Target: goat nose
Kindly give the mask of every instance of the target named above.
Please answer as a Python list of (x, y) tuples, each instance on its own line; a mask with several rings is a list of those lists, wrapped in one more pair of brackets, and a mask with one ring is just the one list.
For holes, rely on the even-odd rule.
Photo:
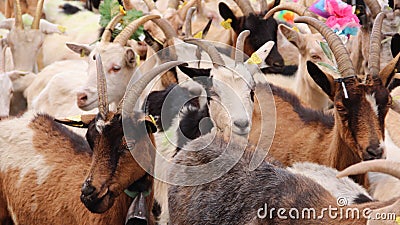
[(90, 184), (88, 183), (90, 182), (85, 181), (82, 186), (81, 191), (82, 195), (87, 196), (88, 196), (94, 193), (95, 189), (96, 191), (95, 187), (94, 187)]
[(202, 89), (199, 87), (193, 87), (189, 89), (190, 94), (197, 97), (198, 96), (200, 96), (202, 92)]
[(77, 103), (79, 107), (83, 107), (85, 106), (88, 99), (88, 98), (87, 94), (82, 92), (83, 93), (77, 93)]
[(378, 159), (382, 158), (384, 151), (385, 150), (381, 147), (376, 148), (369, 146), (371, 147), (368, 147), (366, 151), (370, 155), (371, 159)]
[(249, 122), (250, 121), (243, 119), (242, 120), (238, 120), (234, 121), (234, 125), (242, 129), (246, 128), (247, 126), (248, 128)]

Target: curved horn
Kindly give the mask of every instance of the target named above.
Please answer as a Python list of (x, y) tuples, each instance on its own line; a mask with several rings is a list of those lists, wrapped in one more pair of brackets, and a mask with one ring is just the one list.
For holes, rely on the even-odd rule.
[(238, 36), (236, 44), (235, 57), (235, 63), (243, 63), (244, 61), (244, 45), (246, 38), (250, 35), (250, 31), (248, 30), (243, 30)]
[(391, 175), (399, 179), (400, 179), (400, 162), (398, 162), (382, 159), (375, 159), (377, 160), (363, 161), (361, 162), (350, 166), (337, 174), (338, 178), (347, 176), (352, 175), (361, 174), (369, 172), (379, 172)]
[(335, 57), (341, 76), (344, 77), (356, 75), (355, 71), (352, 64), (349, 53), (348, 53), (346, 48), (336, 33), (335, 33), (328, 27), (322, 22), (314, 18), (301, 16), (295, 19), (294, 22), (306, 23), (310, 25), (320, 32), (321, 34), (326, 40)]
[(185, 38), (188, 38), (192, 36), (192, 31), (191, 27), (192, 25), (191, 21), (193, 16), (194, 11), (195, 13), (196, 7), (191, 7), (188, 11), (186, 15), (185, 22)]
[(368, 68), (370, 73), (373, 77), (378, 76), (378, 75), (380, 71), (380, 62), (381, 42), (381, 32), (383, 19), (386, 17), (386, 13), (380, 12), (375, 19), (371, 33), (370, 41), (370, 45), (368, 63)]
[(134, 8), (130, 1), (131, 0), (123, 0), (122, 2), (123, 6), (126, 11), (131, 10)]
[(185, 42), (199, 46), (204, 49), (210, 57), (211, 60), (214, 66), (221, 66), (219, 65), (225, 66), (225, 62), (223, 61), (222, 57), (216, 48), (212, 45), (206, 41), (205, 41), (198, 39), (189, 38), (184, 40)]
[(315, 14), (308, 10), (308, 8), (300, 4), (294, 3), (281, 3), (281, 4), (275, 7), (268, 11), (268, 12), (264, 17), (264, 19), (268, 19), (270, 17), (275, 13), (279, 11), (285, 10), (289, 10), (301, 16), (307, 16), (314, 17), (315, 15)]
[(31, 26), (32, 29), (39, 29), (40, 21), (42, 14), (42, 12), (44, 0), (39, 0), (37, 4), (36, 10), (35, 14), (34, 19)]
[(150, 12), (151, 11), (154, 10), (156, 8), (154, 3), (153, 0), (144, 0), (144, 2), (148, 8)]
[(122, 18), (124, 15), (120, 12), (109, 22), (105, 29), (101, 38), (101, 42), (109, 42), (111, 41), (112, 33), (113, 30), (118, 23)]
[(166, 37), (166, 41), (171, 40), (175, 37), (178, 37), (174, 29), (168, 21), (162, 18), (160, 19), (155, 19), (153, 22), (162, 30)]
[(141, 25), (150, 20), (157, 19), (161, 18), (160, 17), (159, 15), (146, 15), (132, 22), (122, 30), (120, 34), (114, 39), (114, 43), (118, 43), (122, 45), (124, 47), (130, 37), (139, 27)]
[(15, 27), (22, 29), (23, 29), (22, 12), (20, 2), (20, 0), (15, 0), (14, 8), (15, 20)]
[(136, 76), (132, 76), (131, 80), (128, 85), (127, 91), (123, 99), (123, 114), (128, 115), (128, 116), (133, 114), (135, 105), (143, 91), (150, 82), (153, 79), (158, 75), (174, 67), (184, 64), (184, 62), (176, 61), (170, 61), (172, 62), (167, 62), (158, 66), (146, 73), (138, 80), (133, 83), (131, 83), (133, 78)]
[(373, 18), (374, 18), (379, 14), (377, 13), (381, 12), (381, 7), (377, 0), (366, 0), (364, 1), (366, 5), (370, 10)]
[(102, 119), (106, 120), (109, 108), (108, 102), (107, 89), (106, 79), (100, 54), (98, 52), (96, 55), (97, 79), (97, 83), (98, 99), (98, 103), (99, 113)]
[(251, 3), (247, 0), (234, 0), (241, 10), (245, 17), (246, 16), (247, 16), (252, 13), (253, 14), (254, 14), (254, 10), (251, 5)]
[(201, 1), (202, 0), (190, 0), (190, 1), (179, 9), (178, 9), (177, 13), (179, 17), (183, 19), (184, 18), (186, 18), (187, 14), (190, 9), (191, 8), (195, 6), (195, 4), (199, 12), (200, 9)]
[(179, 5), (179, 0), (169, 0), (168, 3), (168, 8), (170, 8), (177, 9)]

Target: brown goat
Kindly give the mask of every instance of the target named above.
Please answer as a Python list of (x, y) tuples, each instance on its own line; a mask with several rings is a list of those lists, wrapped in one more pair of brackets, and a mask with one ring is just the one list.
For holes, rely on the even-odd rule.
[[(274, 157), (287, 166), (295, 162), (309, 161), (329, 166), (341, 170), (360, 161), (385, 157), (384, 140), (384, 120), (392, 101), (387, 87), (391, 80), (396, 62), (392, 62), (378, 75), (379, 70), (373, 69), (373, 74), (368, 74), (365, 83), (356, 77), (347, 52), (338, 37), (323, 24), (312, 18), (299, 17), (298, 22), (306, 22), (313, 26), (325, 36), (338, 62), (339, 70), (344, 77), (334, 81), (333, 76), (323, 73), (313, 62), (307, 62), (308, 71), (314, 80), (334, 103), (333, 114), (312, 110), (303, 106), (295, 95), (277, 87), (272, 86), (276, 107), (277, 123), (273, 142), (269, 152)], [(367, 184), (364, 175), (354, 177), (359, 184)], [(370, 60), (370, 65), (379, 65), (376, 60)], [(259, 120), (254, 122), (255, 116), (252, 124), (260, 124)], [(254, 138), (252, 133), (250, 139), (253, 144)], [(255, 136), (258, 137), (259, 132), (255, 131)], [(372, 55), (380, 50), (373, 50)]]
[[(99, 76), (99, 114), (82, 116), (80, 121), (65, 120), (61, 122), (88, 128), (86, 140), (75, 134), (45, 115), (38, 115), (30, 123), (30, 117), (26, 116), (20, 119), (4, 121), (0, 125), (2, 132), (0, 146), (0, 221), (4, 223), (12, 221), (16, 224), (124, 224), (127, 213), (134, 219), (138, 212), (149, 216), (146, 223), (154, 224), (150, 211), (153, 203), (152, 179), (132, 156), (129, 150), (135, 155), (136, 159), (151, 163), (154, 159), (154, 139), (151, 132), (155, 132), (155, 127), (149, 119), (145, 119), (142, 113), (133, 113), (133, 106), (146, 84), (159, 73), (182, 63), (171, 62), (160, 66), (146, 74), (134, 84), (135, 89), (128, 92), (124, 102), (124, 116), (119, 109), (117, 113), (108, 112), (105, 80), (103, 70)], [(124, 189), (128, 193), (138, 193), (131, 207), (132, 211), (127, 210), (133, 200), (123, 193)], [(102, 68), (100, 61), (100, 55), (97, 55), (98, 69)], [(128, 127), (128, 131), (123, 130), (122, 118)]]

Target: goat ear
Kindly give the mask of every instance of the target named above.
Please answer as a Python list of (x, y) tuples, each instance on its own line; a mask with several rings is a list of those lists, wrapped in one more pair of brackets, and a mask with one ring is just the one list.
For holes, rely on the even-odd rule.
[(283, 24), (279, 24), (278, 27), (279, 31), (285, 36), (288, 41), (294, 45), (299, 49), (304, 49), (305, 44), (304, 41), (301, 40), (300, 33), (287, 26)]
[(129, 48), (125, 50), (125, 57), (127, 65), (131, 67), (135, 67), (136, 65), (136, 55), (133, 50), (134, 49)]
[(10, 19), (6, 19), (0, 22), (0, 28), (3, 29), (11, 30), (13, 26), (15, 19), (13, 18), (8, 18)]
[(230, 19), (232, 20), (231, 25), (231, 27), (235, 30), (237, 30), (237, 26), (238, 22), (236, 17), (232, 11), (229, 7), (229, 6), (222, 2), (220, 2), (218, 6), (219, 6), (219, 12), (221, 16), (224, 20)]
[(68, 48), (76, 53), (80, 54), (82, 56), (89, 56), (91, 52), (91, 51), (95, 48), (88, 45), (83, 44), (79, 44), (71, 43), (67, 42), (66, 44)]
[(400, 50), (400, 34), (398, 33), (397, 33), (392, 37), (391, 44), (391, 50), (393, 58), (397, 56), (399, 54)]
[(308, 72), (312, 78), (317, 84), (317, 85), (321, 87), (324, 92), (329, 96), (331, 100), (333, 100), (335, 93), (335, 85), (333, 76), (324, 73), (317, 65), (310, 61), (307, 61), (307, 68)]
[(42, 33), (47, 34), (54, 34), (52, 33), (64, 34), (66, 30), (67, 29), (63, 26), (51, 23), (46, 20), (42, 19), (40, 21), (40, 26), (39, 26)]
[(83, 115), (75, 116), (59, 119), (55, 119), (53, 120), (59, 123), (73, 127), (82, 128), (88, 128), (89, 125), (91, 121), (92, 121), (96, 118), (97, 114), (86, 114), (88, 115)]
[(384, 86), (387, 87), (394, 76), (394, 75), (400, 71), (400, 52), (399, 52), (396, 57), (391, 60), (379, 73), (379, 75), (381, 79)]
[(204, 69), (192, 68), (179, 65), (181, 66), (178, 66), (181, 71), (185, 74), (191, 78), (200, 77), (209, 77), (211, 69)]
[(20, 78), (21, 77), (26, 75), (30, 73), (29, 72), (21, 71), (14, 70), (12, 71), (6, 72), (6, 73), (9, 77), (11, 81), (14, 81)]

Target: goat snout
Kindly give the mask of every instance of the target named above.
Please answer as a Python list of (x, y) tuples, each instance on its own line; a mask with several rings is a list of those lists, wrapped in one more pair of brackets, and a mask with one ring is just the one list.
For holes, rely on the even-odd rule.
[(250, 122), (246, 119), (242, 119), (240, 120), (236, 120), (234, 121), (234, 125), (238, 127), (239, 128), (244, 129), (248, 127), (249, 123)]
[(374, 146), (370, 145), (366, 150), (366, 154), (364, 156), (364, 160), (366, 160), (381, 159), (383, 157), (384, 153), (384, 148), (381, 146)]
[(83, 92), (79, 92), (78, 94), (77, 92), (77, 103), (79, 107), (84, 107), (86, 105), (88, 98), (87, 94)]
[(95, 192), (96, 188), (89, 183), (90, 182), (85, 181), (82, 186), (81, 191), (82, 195), (86, 196), (90, 196), (91, 195)]

